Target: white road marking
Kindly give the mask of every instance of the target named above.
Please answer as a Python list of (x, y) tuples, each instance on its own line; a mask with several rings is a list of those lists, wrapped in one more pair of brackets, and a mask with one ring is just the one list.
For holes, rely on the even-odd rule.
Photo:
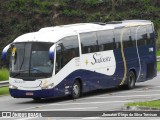
[[(111, 93), (107, 93), (104, 95), (96, 95), (99, 96), (105, 96), (109, 94), (111, 94), (116, 95), (113, 93), (119, 94), (120, 93), (124, 94), (122, 93), (131, 93), (131, 94), (135, 92), (135, 93), (140, 92), (150, 92), (154, 91), (152, 92), (156, 91), (160, 91), (160, 90), (152, 90), (152, 88), (158, 87), (159, 89), (160, 86), (156, 86), (152, 87), (149, 87), (141, 88), (133, 90), (125, 91), (118, 91), (118, 88), (117, 91), (115, 91)], [(93, 97), (89, 97), (87, 98), (91, 98)], [(82, 97), (82, 99), (83, 99), (83, 98)]]
[(145, 92), (145, 93), (148, 92), (156, 92), (160, 91), (160, 90), (152, 90), (149, 88), (147, 88), (145, 89), (133, 91), (129, 91), (123, 92), (120, 93), (131, 93), (132, 95), (132, 93)]
[[(132, 91), (118, 92), (111, 93), (107, 93), (104, 95), (98, 95), (94, 97), (93, 95), (93, 97), (91, 96), (92, 97), (81, 98), (81, 100), (86, 99), (90, 99), (100, 97), (106, 97), (106, 95), (110, 95), (108, 96), (113, 97), (115, 95), (119, 94), (128, 93), (132, 94), (133, 93), (139, 93), (144, 92), (142, 93), (146, 92), (144, 93), (149, 92), (156, 92), (160, 91), (160, 90), (153, 90), (147, 89), (145, 90), (141, 91), (143, 90), (139, 91), (141, 90)], [(115, 94), (115, 93), (116, 93), (117, 94)], [(113, 94), (113, 95), (112, 96), (112, 94)]]
[(149, 88), (147, 89), (148, 88), (142, 90), (144, 91), (141, 90), (141, 91), (140, 90), (134, 91), (132, 92), (154, 92), (160, 91), (160, 89), (156, 90), (153, 90)]
[(98, 98), (99, 99), (103, 98), (101, 99), (108, 98), (125, 98), (123, 97), (127, 98), (131, 97), (129, 98), (136, 97), (141, 97), (139, 96), (143, 97), (154, 96), (160, 96), (160, 94), (150, 94), (148, 95), (137, 95), (123, 96), (111, 96), (113, 95), (105, 96), (101, 96), (95, 97), (85, 98), (81, 98), (86, 100), (89, 99), (94, 99), (92, 98), (97, 99)]
[(54, 104), (50, 104), (39, 106), (32, 107), (23, 109), (15, 110), (18, 111), (23, 111), (37, 108), (49, 106), (53, 105), (54, 106), (61, 106), (65, 105), (63, 106), (72, 105), (82, 105), (95, 104), (106, 104), (110, 103), (108, 104), (113, 103), (121, 103), (132, 102), (134, 102), (130, 100), (128, 101), (114, 101), (100, 102), (86, 102), (72, 103), (64, 103)]
[(50, 109), (36, 110), (32, 110), (35, 111), (60, 111), (73, 110), (80, 110), (93, 109), (97, 109), (99, 107), (88, 107), (86, 108), (72, 108), (58, 109)]
[[(158, 89), (160, 86), (155, 86), (153, 87), (148, 87), (136, 89), (127, 91), (118, 91), (118, 90), (114, 92), (117, 93), (127, 93), (140, 92), (146, 92), (149, 91), (147, 92), (155, 91), (157, 90), (155, 90), (151, 89), (154, 88), (158, 87)], [(160, 91), (159, 89), (157, 91), (159, 91)]]

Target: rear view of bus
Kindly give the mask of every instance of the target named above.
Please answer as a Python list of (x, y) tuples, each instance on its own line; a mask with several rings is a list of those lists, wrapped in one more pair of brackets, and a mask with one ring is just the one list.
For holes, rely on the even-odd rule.
[(5, 60), (8, 50), (10, 50), (10, 61), (9, 72), (10, 70), (9, 84), (10, 94), (15, 98), (32, 98), (36, 100), (43, 98), (61, 97), (62, 96), (70, 95), (74, 98), (78, 98), (83, 93), (98, 89), (104, 89), (118, 86), (122, 86), (130, 89), (134, 88), (136, 82), (141, 82), (152, 79), (157, 76), (156, 65), (156, 47), (154, 27), (152, 22), (145, 20), (126, 20), (126, 21), (103, 23), (81, 23), (68, 25), (43, 28), (36, 32), (25, 34), (16, 38), (13, 42), (6, 46), (2, 52), (2, 58)]

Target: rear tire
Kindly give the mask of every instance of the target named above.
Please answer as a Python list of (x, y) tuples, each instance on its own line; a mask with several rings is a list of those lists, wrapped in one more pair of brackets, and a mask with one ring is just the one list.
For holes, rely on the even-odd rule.
[(128, 79), (127, 77), (128, 82), (127, 80), (127, 86), (126, 84), (127, 89), (133, 89), (135, 87), (136, 77), (135, 73), (132, 71), (131, 70), (128, 74)]
[(81, 89), (79, 81), (76, 80), (73, 85), (72, 88), (72, 90), (71, 95), (73, 99), (76, 99), (80, 97), (81, 93)]

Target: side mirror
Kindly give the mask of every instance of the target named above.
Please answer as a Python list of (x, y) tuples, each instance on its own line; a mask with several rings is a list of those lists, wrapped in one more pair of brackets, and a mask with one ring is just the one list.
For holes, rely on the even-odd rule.
[(2, 54), (2, 60), (5, 60), (6, 58), (8, 49), (11, 47), (11, 44), (9, 44), (3, 49)]
[(56, 46), (56, 44), (55, 44), (51, 46), (49, 50), (49, 58), (52, 62), (54, 59), (54, 53)]

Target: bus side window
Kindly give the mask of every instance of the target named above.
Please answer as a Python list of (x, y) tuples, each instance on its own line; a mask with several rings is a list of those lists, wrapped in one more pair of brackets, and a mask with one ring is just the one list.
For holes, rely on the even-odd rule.
[(96, 32), (89, 32), (85, 33), (81, 33), (80, 35), (82, 50), (82, 54), (96, 52), (98, 51), (97, 44), (97, 39)]
[(121, 29), (115, 29), (114, 31), (114, 35), (116, 47), (116, 49), (118, 49), (122, 46), (120, 46), (120, 41)]
[(76, 36), (71, 36), (63, 38), (59, 44), (58, 45), (56, 49), (56, 73), (62, 69), (67, 63), (75, 57), (78, 57), (79, 55), (79, 48), (78, 37)]
[(131, 35), (132, 42), (132, 46), (136, 46), (136, 31), (137, 27), (130, 27)]
[(62, 54), (63, 56), (62, 51), (62, 43), (60, 40), (58, 44), (57, 43), (56, 52), (56, 58), (55, 69), (55, 73), (57, 73), (60, 69), (61, 71), (62, 66), (63, 58)]
[(98, 41), (99, 51), (109, 50), (113, 50), (115, 47), (115, 42), (114, 35), (112, 30), (105, 30), (103, 31), (98, 31), (97, 34)]
[[(113, 49), (116, 49), (116, 42), (114, 37), (113, 39)], [(112, 35), (114, 36), (114, 34)]]
[(146, 26), (143, 26), (139, 28), (137, 32), (137, 40), (138, 46), (145, 45), (146, 45), (147, 41), (147, 37)]
[(76, 36), (68, 36), (70, 37), (66, 37), (62, 39), (63, 47), (64, 47), (63, 50), (63, 58), (64, 58), (63, 62), (63, 66), (65, 66), (69, 61), (75, 57), (78, 57), (79, 55), (79, 50), (78, 37)]
[(132, 40), (130, 32), (130, 29), (128, 28), (123, 28), (125, 29), (123, 34), (123, 38), (124, 48), (132, 47)]
[(146, 29), (147, 27), (147, 44), (154, 44), (154, 34), (152, 25), (147, 25)]

